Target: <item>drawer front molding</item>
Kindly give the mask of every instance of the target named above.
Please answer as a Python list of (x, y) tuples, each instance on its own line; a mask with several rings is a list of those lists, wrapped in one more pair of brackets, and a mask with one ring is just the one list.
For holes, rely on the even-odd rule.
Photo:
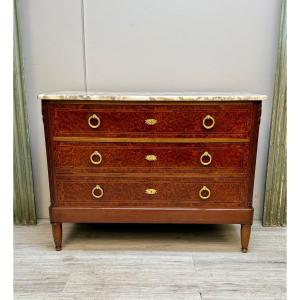
[(70, 177), (61, 177), (57, 185), (58, 190), (57, 201), (59, 207), (115, 207), (119, 208), (130, 207), (155, 207), (159, 208), (166, 207), (189, 208), (193, 207), (200, 208), (205, 208), (248, 207), (245, 200), (246, 188), (244, 178), (223, 178), (218, 180), (209, 178), (180, 179), (174, 180), (175, 179), (158, 178), (154, 179), (144, 178), (119, 178), (89, 177), (88, 179), (81, 177), (74, 178)]
[(221, 105), (209, 106), (188, 106), (183, 110), (178, 108), (178, 106), (162, 106), (158, 107), (154, 105), (150, 106), (136, 105), (129, 106), (103, 105), (98, 107), (86, 105), (83, 105), (79, 108), (75, 106), (69, 105), (67, 109), (59, 104), (52, 106), (50, 116), (53, 135), (59, 137), (70, 137), (74, 136), (83, 137), (139, 137), (143, 136), (170, 137), (175, 134), (187, 137), (209, 137), (248, 138), (251, 130), (251, 121), (253, 116), (253, 112), (249, 103), (241, 105), (229, 105), (225, 107)]
[(127, 169), (134, 172), (139, 172), (143, 169), (148, 172), (157, 171), (164, 169), (182, 169), (188, 171), (205, 171), (209, 170), (228, 171), (247, 172), (249, 166), (250, 152), (250, 147), (248, 143), (234, 143), (210, 144), (206, 143), (200, 144), (176, 144), (158, 143), (154, 144), (140, 143), (133, 144), (129, 143), (122, 144), (108, 143), (78, 143), (60, 142), (54, 144), (54, 154), (55, 166), (58, 173), (59, 171), (75, 173), (90, 172), (104, 173), (102, 172), (123, 172)]

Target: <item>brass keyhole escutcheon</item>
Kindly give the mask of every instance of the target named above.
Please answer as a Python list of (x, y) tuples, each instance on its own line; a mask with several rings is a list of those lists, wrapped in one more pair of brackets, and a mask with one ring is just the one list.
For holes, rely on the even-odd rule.
[(147, 161), (156, 161), (157, 160), (157, 156), (155, 155), (146, 155), (145, 158)]
[(150, 189), (147, 189), (146, 188), (145, 193), (149, 195), (153, 195), (157, 193), (157, 190), (152, 188), (148, 188)]
[(157, 120), (155, 119), (146, 119), (145, 122), (147, 125), (153, 125), (157, 124)]

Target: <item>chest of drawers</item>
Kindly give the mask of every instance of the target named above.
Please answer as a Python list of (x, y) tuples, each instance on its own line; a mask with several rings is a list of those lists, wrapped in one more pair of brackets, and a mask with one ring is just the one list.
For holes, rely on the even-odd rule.
[(252, 199), (257, 143), (261, 109), (261, 102), (266, 96), (252, 95), (171, 95), (167, 96), (143, 95), (128, 96), (116, 95), (47, 94), (38, 96), (42, 101), (42, 109), (45, 131), (51, 201), (49, 210), (56, 250), (61, 250), (62, 236), (62, 222), (85, 223), (186, 223), (241, 224), (241, 237), (242, 251), (247, 252), (253, 215)]

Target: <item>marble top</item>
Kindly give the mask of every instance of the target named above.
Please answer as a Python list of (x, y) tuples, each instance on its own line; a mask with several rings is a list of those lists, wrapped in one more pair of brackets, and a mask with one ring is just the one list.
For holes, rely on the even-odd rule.
[(266, 100), (267, 96), (265, 95), (242, 92), (182, 92), (178, 93), (170, 92), (101, 92), (94, 92), (66, 91), (59, 92), (38, 94), (38, 99), (49, 100), (104, 100), (131, 101), (253, 101)]

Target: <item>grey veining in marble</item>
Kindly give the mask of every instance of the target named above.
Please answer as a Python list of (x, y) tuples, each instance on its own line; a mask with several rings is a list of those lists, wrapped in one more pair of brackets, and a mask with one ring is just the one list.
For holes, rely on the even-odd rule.
[(143, 93), (133, 92), (124, 92), (120, 93), (106, 92), (95, 92), (87, 93), (78, 91), (63, 91), (59, 92), (38, 94), (38, 99), (49, 100), (103, 100), (130, 101), (255, 101), (266, 100), (268, 96), (264, 95), (256, 94), (244, 92), (213, 92), (209, 93), (197, 92), (165, 93), (154, 93), (147, 92)]

